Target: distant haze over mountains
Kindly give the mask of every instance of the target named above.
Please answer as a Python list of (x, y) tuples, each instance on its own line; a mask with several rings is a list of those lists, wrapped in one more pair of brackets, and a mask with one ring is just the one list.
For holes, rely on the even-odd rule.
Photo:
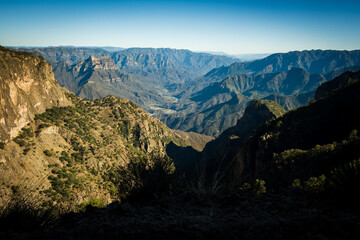
[[(288, 110), (307, 104), (309, 100), (313, 98), (315, 89), (323, 82), (330, 80), (347, 70), (358, 70), (360, 65), (360, 51), (311, 50), (272, 54), (264, 58), (240, 62), (239, 58), (203, 53), (197, 53), (186, 50), (181, 50), (165, 48), (135, 48), (121, 49), (101, 47), (97, 48), (59, 47), (20, 49), (41, 55), (53, 65), (55, 76), (59, 83), (83, 98), (93, 99), (111, 95), (128, 98), (141, 106), (146, 110), (173, 128), (216, 136), (229, 127), (233, 126), (242, 115), (249, 101), (255, 98), (262, 98), (275, 101)], [(256, 58), (262, 55), (243, 55), (244, 58)]]

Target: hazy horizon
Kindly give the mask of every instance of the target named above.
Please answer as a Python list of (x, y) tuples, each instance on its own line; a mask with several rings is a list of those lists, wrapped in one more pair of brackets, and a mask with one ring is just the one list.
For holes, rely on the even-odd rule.
[(117, 1), (107, 0), (99, 2), (95, 1), (28, 1), (20, 0), (14, 1), (0, 0), (0, 45), (19, 47), (77, 46), (86, 47), (114, 47), (127, 48), (138, 47), (186, 49), (196, 52), (207, 52), (214, 53), (219, 52), (231, 55), (252, 54), (267, 54), (281, 52), (296, 51), (317, 49), (350, 50), (360, 49), (360, 17), (358, 13), (360, 9), (360, 2), (348, 1), (326, 1), (320, 0), (295, 2), (280, 0), (270, 1), (234, 1), (230, 0), (216, 1), (187, 0), (179, 1)]

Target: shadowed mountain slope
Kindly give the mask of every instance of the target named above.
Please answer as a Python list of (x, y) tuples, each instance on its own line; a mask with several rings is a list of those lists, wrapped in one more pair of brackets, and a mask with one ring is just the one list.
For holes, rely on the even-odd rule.
[[(284, 151), (290, 151), (299, 149), (310, 156), (318, 156), (311, 158), (306, 158), (310, 161), (314, 161), (307, 165), (301, 164), (301, 158), (289, 160), (294, 162), (283, 169), (290, 169), (293, 175), (287, 177), (286, 184), (298, 177), (303, 180), (313, 176), (318, 176), (323, 173), (329, 174), (330, 169), (359, 157), (360, 153), (352, 146), (359, 143), (347, 140), (352, 131), (360, 128), (359, 110), (360, 98), (358, 93), (360, 89), (359, 81), (350, 81), (350, 79), (358, 79), (359, 72), (347, 72), (325, 85), (333, 85), (332, 89), (338, 89), (324, 98), (316, 101), (307, 106), (301, 107), (293, 111), (289, 112), (259, 128), (256, 131), (245, 143), (241, 140), (234, 138), (227, 146), (238, 146), (236, 147), (229, 147), (225, 146), (225, 158), (223, 164), (230, 169), (227, 175), (233, 181), (238, 183), (243, 179), (247, 179), (262, 178), (274, 185), (280, 184), (283, 180), (277, 179), (280, 175), (285, 176), (287, 174), (285, 170), (280, 174), (281, 169), (276, 170), (280, 163), (277, 158), (278, 154), (285, 154)], [(330, 160), (326, 166), (326, 158), (319, 158), (318, 155), (311, 155), (309, 150), (320, 153), (323, 151), (328, 152)], [(337, 149), (344, 154), (344, 158), (340, 158), (332, 159), (331, 154), (337, 152), (333, 149)], [(342, 82), (347, 82), (347, 84), (342, 84), (342, 88), (337, 88), (339, 79), (343, 79)]]

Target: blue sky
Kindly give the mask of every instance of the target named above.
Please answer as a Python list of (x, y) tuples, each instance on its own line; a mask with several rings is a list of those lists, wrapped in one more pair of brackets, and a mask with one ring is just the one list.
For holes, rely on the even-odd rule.
[(98, 1), (51, 1), (0, 0), (0, 44), (7, 46), (57, 46), (61, 45), (88, 46), (143, 47), (166, 47), (199, 51), (225, 52), (231, 54), (264, 53), (285, 52), (293, 50), (316, 49), (335, 49), (344, 50), (360, 49), (360, 1), (307, 0), (289, 1), (280, 0), (266, 1), (233, 1), (229, 0), (215, 1), (186, 0), (182, 1), (112, 1), (108, 0)]

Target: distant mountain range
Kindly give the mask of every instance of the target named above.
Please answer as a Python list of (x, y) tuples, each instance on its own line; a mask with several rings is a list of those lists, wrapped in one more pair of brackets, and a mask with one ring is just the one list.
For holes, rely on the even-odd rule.
[[(255, 98), (275, 101), (287, 110), (291, 110), (303, 105), (307, 105), (314, 96), (316, 88), (322, 83), (330, 80), (340, 72), (348, 70), (360, 70), (360, 67), (355, 66), (338, 70), (327, 74), (312, 74), (301, 68), (293, 68), (285, 72), (261, 74), (256, 75), (240, 74), (230, 74), (222, 80), (214, 82), (208, 86), (209, 80), (198, 84), (194, 83), (189, 83), (190, 87), (178, 94), (179, 98), (178, 102), (172, 104), (168, 107), (177, 112), (175, 113), (166, 114), (157, 113), (157, 116), (169, 126), (173, 128), (185, 131), (193, 131), (214, 136), (218, 136), (221, 132), (235, 124), (238, 119), (240, 119), (248, 103)], [(230, 100), (234, 98), (239, 101)]]
[[(137, 103), (154, 116), (160, 119), (172, 128), (216, 136), (229, 127), (233, 126), (242, 115), (248, 103), (255, 98), (274, 100), (288, 110), (307, 104), (314, 96), (314, 92), (320, 84), (333, 78), (348, 70), (360, 70), (360, 50), (346, 51), (325, 50), (297, 51), (273, 54), (262, 59), (245, 62), (238, 62), (233, 58), (203, 53), (195, 53), (187, 50), (142, 48), (133, 48), (112, 52), (96, 48), (52, 47), (46, 48), (22, 49), (42, 56), (53, 65), (55, 76), (59, 83), (83, 98), (93, 99), (111, 95), (127, 98)], [(94, 58), (103, 63), (93, 65)]]
[[(322, 50), (312, 50), (308, 51), (294, 51), (286, 53), (279, 53), (273, 54), (265, 58), (249, 62), (235, 63), (229, 67), (232, 73), (238, 73), (255, 75), (263, 73), (273, 73), (287, 71), (293, 68), (302, 68), (310, 73), (315, 74), (315, 73), (326, 74), (342, 68), (360, 65), (360, 50), (348, 51)], [(224, 73), (227, 70), (222, 68), (220, 72)]]

